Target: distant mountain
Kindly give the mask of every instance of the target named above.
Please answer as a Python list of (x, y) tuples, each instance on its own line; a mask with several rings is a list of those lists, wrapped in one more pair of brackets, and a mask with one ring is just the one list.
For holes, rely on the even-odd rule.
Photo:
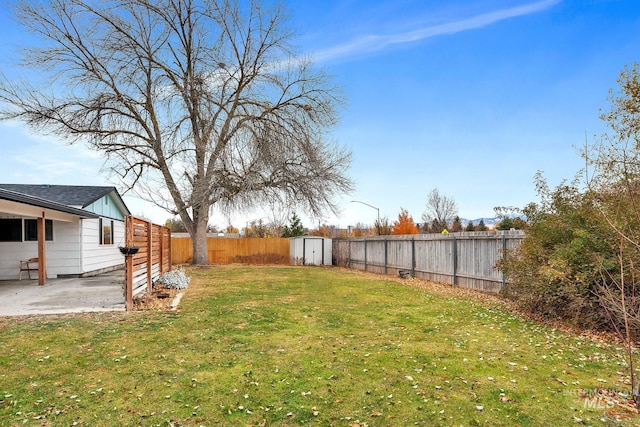
[(491, 218), (479, 218), (471, 220), (463, 218), (460, 219), (461, 222), (463, 226), (467, 226), (470, 221), (472, 221), (474, 225), (478, 225), (480, 222), (482, 220), (486, 226), (491, 226), (497, 224), (501, 222), (501, 218), (495, 217)]
[[(477, 218), (472, 220), (465, 218), (460, 218), (460, 221), (463, 227), (466, 227), (471, 220), (474, 225), (478, 225), (482, 219), (486, 227), (492, 228), (503, 220), (499, 217), (494, 217), (490, 218), (484, 217), (482, 218)], [(506, 215), (513, 219), (522, 216), (515, 214)], [(454, 222), (454, 218), (446, 220), (448, 224), (452, 224)]]

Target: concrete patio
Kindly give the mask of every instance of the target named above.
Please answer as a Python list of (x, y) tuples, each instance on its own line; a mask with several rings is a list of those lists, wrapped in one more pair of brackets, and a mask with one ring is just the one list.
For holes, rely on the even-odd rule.
[(125, 311), (125, 299), (123, 293), (124, 270), (118, 270), (92, 277), (49, 279), (45, 285), (39, 286), (37, 280), (24, 279), (20, 281), (0, 281), (0, 316), (7, 316), (74, 313), (109, 311)]

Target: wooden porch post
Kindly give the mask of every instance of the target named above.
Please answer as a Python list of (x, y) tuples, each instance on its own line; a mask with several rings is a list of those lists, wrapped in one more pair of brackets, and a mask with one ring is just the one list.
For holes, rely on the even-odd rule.
[(45, 240), (46, 242), (45, 227), (45, 212), (42, 212), (42, 216), (37, 219), (37, 228), (38, 250), (38, 285), (44, 285), (47, 277), (46, 272), (46, 247)]

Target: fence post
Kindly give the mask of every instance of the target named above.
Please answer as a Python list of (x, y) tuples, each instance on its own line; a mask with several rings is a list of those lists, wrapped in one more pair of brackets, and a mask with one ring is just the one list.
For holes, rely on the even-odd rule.
[(388, 246), (388, 239), (385, 238), (384, 241), (384, 273), (386, 274), (388, 273), (387, 269), (388, 259), (388, 250), (387, 252)]
[[(502, 252), (503, 250), (502, 256), (503, 260), (505, 260), (507, 256), (507, 241), (505, 233), (503, 231), (502, 238)], [(502, 290), (504, 290), (506, 286), (506, 277), (505, 279), (504, 271), (501, 271), (502, 281)]]
[(159, 266), (159, 273), (161, 276), (164, 272), (164, 261), (165, 249), (164, 245), (165, 233), (164, 227), (159, 227), (159, 261), (160, 259)]
[(152, 272), (153, 254), (152, 252), (153, 248), (152, 241), (154, 237), (153, 232), (153, 224), (151, 221), (147, 221), (146, 225), (147, 231), (147, 291), (150, 295), (152, 292)]
[(412, 277), (415, 277), (415, 263), (416, 265), (415, 259), (416, 261), (415, 252), (415, 239), (412, 237), (411, 241), (412, 245), (412, 259), (411, 263)]
[(454, 234), (452, 242), (453, 250), (452, 248), (453, 264), (453, 285), (457, 285), (457, 241), (455, 236)]
[[(125, 292), (126, 310), (130, 312), (133, 308), (133, 256), (125, 256)], [(129, 247), (133, 245), (133, 219), (130, 215), (125, 218), (125, 246)]]
[(363, 239), (364, 245), (364, 270), (366, 273), (367, 269), (367, 239), (365, 238)]
[[(167, 270), (165, 271), (171, 271), (172, 269), (172, 264), (173, 260), (172, 255), (172, 246), (171, 233), (170, 229), (165, 227), (164, 229), (167, 237), (167, 244), (165, 248), (164, 246), (164, 250), (167, 251)], [(164, 261), (164, 251), (163, 254), (162, 258)]]

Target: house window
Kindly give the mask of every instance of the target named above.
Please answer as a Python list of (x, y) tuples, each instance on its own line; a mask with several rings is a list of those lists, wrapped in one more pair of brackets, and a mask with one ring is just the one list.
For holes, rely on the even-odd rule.
[(100, 219), (100, 244), (105, 245), (112, 245), (114, 240), (114, 230), (113, 223), (114, 225), (113, 219), (112, 221)]
[(4, 218), (0, 218), (0, 242), (20, 242), (22, 234), (22, 220), (18, 218), (10, 218), (12, 219)]
[[(24, 241), (38, 241), (37, 230), (37, 219), (24, 219)], [(45, 241), (53, 241), (53, 221), (45, 219)]]

